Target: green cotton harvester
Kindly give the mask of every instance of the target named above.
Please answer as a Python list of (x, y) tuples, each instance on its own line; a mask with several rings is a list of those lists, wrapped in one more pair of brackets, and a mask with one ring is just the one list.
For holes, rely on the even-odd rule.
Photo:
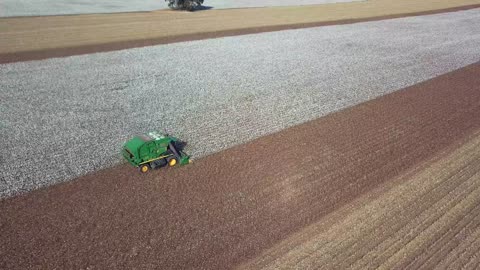
[(190, 163), (190, 157), (179, 149), (182, 143), (177, 138), (157, 132), (149, 132), (148, 134), (136, 136), (131, 139), (124, 144), (122, 152), (123, 157), (132, 165), (139, 168), (141, 172), (145, 173), (151, 169), (162, 167), (167, 165), (172, 167), (178, 164), (183, 165)]

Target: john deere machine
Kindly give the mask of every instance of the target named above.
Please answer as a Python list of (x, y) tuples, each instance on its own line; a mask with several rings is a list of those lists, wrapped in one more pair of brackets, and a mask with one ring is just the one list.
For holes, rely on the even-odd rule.
[(164, 0), (169, 3), (168, 4), (169, 8), (175, 10), (183, 10), (192, 11), (198, 8), (203, 4), (204, 0)]
[(169, 166), (172, 167), (178, 164), (183, 165), (190, 163), (190, 157), (181, 151), (182, 143), (177, 138), (157, 132), (151, 132), (145, 135), (135, 136), (124, 144), (122, 152), (123, 157), (132, 165), (139, 168), (141, 172), (146, 173), (149, 169), (153, 169), (165, 166)]

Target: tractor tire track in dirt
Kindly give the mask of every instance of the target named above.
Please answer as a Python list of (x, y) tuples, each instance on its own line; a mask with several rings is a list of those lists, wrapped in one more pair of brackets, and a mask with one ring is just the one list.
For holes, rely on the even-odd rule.
[[(76, 180), (0, 201), (0, 259), (0, 268), (10, 269), (41, 268), (150, 268), (198, 268), (223, 269), (244, 263), (247, 268), (276, 267), (309, 267), (321, 261), (327, 266), (340, 268), (350, 265), (360, 268), (375, 266), (390, 268), (394, 266), (469, 265), (474, 267), (478, 260), (468, 247), (478, 244), (478, 209), (480, 186), (479, 180), (478, 133), (480, 125), (480, 64), (478, 63), (414, 86), (330, 115), (201, 159), (191, 165), (142, 175), (129, 166), (119, 166), (82, 177)], [(346, 208), (354, 214), (329, 220)], [(456, 262), (451, 252), (462, 254)], [(374, 196), (361, 204), (362, 196)], [(322, 229), (310, 229), (324, 222)]]

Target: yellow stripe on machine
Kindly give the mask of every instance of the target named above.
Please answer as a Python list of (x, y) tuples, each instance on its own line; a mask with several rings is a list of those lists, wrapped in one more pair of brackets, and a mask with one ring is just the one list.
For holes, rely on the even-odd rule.
[(157, 160), (168, 157), (173, 155), (174, 154), (170, 154), (168, 155), (160, 156), (160, 157), (146, 161), (139, 164), (140, 165), (141, 165)]

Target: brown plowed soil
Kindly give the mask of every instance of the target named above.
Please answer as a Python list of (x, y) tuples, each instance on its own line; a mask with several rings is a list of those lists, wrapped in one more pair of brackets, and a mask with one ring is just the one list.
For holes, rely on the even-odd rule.
[[(478, 177), (455, 178), (455, 174), (467, 174), (460, 165), (429, 165), (443, 158), (460, 155), (452, 149), (469, 141), (480, 127), (480, 64), (473, 65), (406, 89), (319, 119), (204, 158), (188, 166), (157, 171), (142, 175), (126, 164), (83, 177), (74, 181), (0, 201), (0, 268), (9, 269), (43, 268), (52, 269), (152, 269), (191, 268), (224, 269), (257, 259), (267, 264), (251, 264), (260, 267), (292, 254), (276, 251), (275, 247), (345, 208), (353, 207), (358, 199), (399, 178), (412, 171), (424, 175), (430, 182), (406, 179), (414, 185), (397, 198), (389, 195), (388, 189), (378, 196), (413, 202), (408, 207), (415, 208), (418, 202), (429, 201), (413, 213), (403, 211), (380, 224), (415, 222), (422, 223), (420, 209), (428, 209), (432, 219), (442, 216), (442, 231), (431, 234), (432, 227), (422, 225), (413, 230), (402, 230), (401, 226), (365, 234), (365, 230), (374, 228), (375, 211), (371, 212), (372, 220), (366, 223), (358, 222), (349, 227), (350, 237), (366, 235), (376, 240), (365, 249), (363, 245), (369, 242), (360, 237), (356, 245), (341, 245), (329, 250), (348, 264), (355, 264), (362, 255), (359, 251), (375, 249), (375, 245), (386, 242), (401, 246), (412, 245), (401, 253), (395, 253), (396, 262), (434, 264), (439, 260), (429, 260), (431, 250), (426, 245), (437, 241), (444, 255), (468, 249), (469, 243), (476, 244), (478, 192), (469, 193), (478, 183)], [(457, 188), (464, 197), (455, 195), (455, 200), (463, 205), (456, 208), (445, 199), (446, 207), (434, 205), (438, 198), (426, 191), (416, 193), (415, 184), (435, 185), (435, 176), (428, 178), (431, 166), (440, 166), (443, 175), (453, 175), (454, 182), (442, 180), (447, 186), (436, 194), (451, 196), (450, 189)], [(478, 175), (478, 157), (468, 169), (468, 175)], [(372, 253), (376, 259), (375, 263), (389, 265), (389, 256), (377, 257)], [(456, 246), (459, 231), (470, 242)], [(471, 254), (469, 250), (460, 262), (469, 263)], [(403, 243), (405, 237), (414, 237), (415, 244)], [(423, 243), (421, 235), (428, 235), (433, 241)], [(311, 243), (306, 241), (295, 246), (309, 248)], [(339, 219), (330, 224), (341, 226), (346, 221)], [(314, 252), (314, 257), (328, 254)], [(312, 237), (321, 237), (313, 230)], [(392, 212), (404, 209), (393, 207)]]
[(134, 12), (130, 13), (32, 17), (0, 18), (0, 63), (33, 60), (131, 48), (184, 41), (290, 29), (368, 21), (469, 9), (480, 7), (480, 0), (401, 0), (370, 0), (363, 2), (341, 3), (312, 6), (214, 10), (189, 13), (164, 10), (152, 12)]
[(415, 167), (412, 171), (382, 185), (339, 210), (301, 231), (292, 235), (263, 254), (243, 266), (244, 269), (310, 269), (314, 268), (333, 269), (432, 269), (436, 267), (443, 269), (478, 269), (480, 250), (480, 133), (476, 133), (472, 138), (456, 149), (450, 148), (444, 156), (432, 162)]

